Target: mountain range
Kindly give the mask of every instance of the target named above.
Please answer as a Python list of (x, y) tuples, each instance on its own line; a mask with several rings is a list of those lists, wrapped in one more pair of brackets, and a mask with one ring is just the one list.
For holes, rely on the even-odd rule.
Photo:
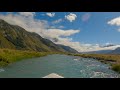
[(120, 47), (116, 48), (116, 49), (111, 51), (111, 52), (108, 53), (111, 54), (120, 54)]
[(93, 51), (87, 52), (83, 52), (81, 53), (90, 54), (120, 54), (120, 47), (118, 47), (114, 50), (103, 50)]
[(68, 46), (60, 45), (58, 45), (49, 40), (42, 37), (38, 34), (33, 32), (29, 32), (25, 30), (25, 29), (21, 27), (16, 25), (12, 25), (1, 19), (0, 20), (0, 48), (7, 48), (12, 49), (23, 50), (27, 50), (38, 51), (43, 52), (41, 51), (48, 52), (66, 52), (73, 53), (77, 53), (79, 52), (74, 49)]
[(114, 50), (100, 50), (96, 51), (84, 52), (82, 53), (91, 54), (108, 54)]

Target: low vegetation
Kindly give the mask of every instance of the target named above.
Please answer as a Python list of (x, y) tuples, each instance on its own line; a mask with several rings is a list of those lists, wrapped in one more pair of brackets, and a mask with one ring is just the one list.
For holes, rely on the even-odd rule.
[(2, 67), (14, 62), (24, 59), (30, 58), (37, 57), (45, 56), (51, 54), (56, 54), (52, 52), (42, 52), (28, 51), (15, 50), (7, 49), (0, 49), (0, 67)]
[(2, 67), (14, 62), (29, 58), (40, 57), (52, 54), (63, 54), (76, 56), (80, 56), (86, 58), (91, 58), (96, 59), (106, 64), (110, 64), (111, 65), (111, 69), (113, 69), (113, 70), (118, 72), (119, 74), (120, 72), (120, 55), (104, 54), (74, 54), (68, 53), (52, 52), (44, 52), (28, 51), (19, 50), (5, 49), (0, 49), (0, 67)]
[(110, 64), (111, 65), (111, 69), (113, 69), (113, 70), (118, 72), (119, 74), (120, 72), (120, 55), (106, 54), (71, 54), (69, 55), (80, 56), (86, 58), (91, 58), (96, 59), (106, 64)]

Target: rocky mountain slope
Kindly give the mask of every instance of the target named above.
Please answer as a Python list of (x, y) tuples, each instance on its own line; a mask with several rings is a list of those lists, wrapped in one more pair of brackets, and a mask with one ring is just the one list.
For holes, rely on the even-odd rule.
[(43, 51), (58, 52), (69, 52), (74, 53), (72, 52), (77, 52), (77, 51), (69, 47), (71, 49), (68, 49), (68, 46), (66, 49), (64, 46), (60, 45), (58, 45), (47, 39), (43, 38), (39, 35), (37, 33), (31, 32), (26, 31), (25, 29), (21, 27), (16, 25), (12, 25), (3, 20), (0, 19), (0, 48), (5, 48), (25, 50), (39, 51)]

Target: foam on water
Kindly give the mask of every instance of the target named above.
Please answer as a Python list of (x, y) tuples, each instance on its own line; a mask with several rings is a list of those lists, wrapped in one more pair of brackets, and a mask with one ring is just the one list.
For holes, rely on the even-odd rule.
[(0, 72), (6, 71), (4, 69), (0, 69)]
[[(111, 75), (103, 72), (93, 72), (95, 74), (92, 77), (89, 78), (97, 78), (97, 77), (101, 77), (101, 78), (107, 78), (108, 76), (109, 78), (113, 78), (113, 76), (110, 75)], [(116, 77), (116, 78), (118, 78)], [(115, 76), (114, 76), (115, 77)]]
[(79, 59), (74, 59), (76, 61)]

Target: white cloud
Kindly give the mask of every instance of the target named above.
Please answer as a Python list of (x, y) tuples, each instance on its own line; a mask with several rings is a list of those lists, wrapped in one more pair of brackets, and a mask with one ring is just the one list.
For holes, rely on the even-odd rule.
[[(111, 25), (120, 26), (120, 17), (116, 17), (118, 18), (115, 18), (107, 22), (107, 24)], [(119, 32), (120, 32), (120, 28), (116, 30), (118, 31)]]
[(77, 15), (72, 13), (68, 14), (70, 15), (65, 15), (65, 19), (70, 20), (68, 21), (73, 22), (77, 17)]
[(60, 38), (58, 39), (59, 41), (55, 43), (57, 44), (61, 44), (72, 47), (73, 48), (77, 50), (77, 51), (81, 51), (82, 48), (81, 47), (79, 42), (74, 42), (73, 43), (72, 38)]
[(108, 42), (104, 44), (107, 46), (110, 45), (113, 45), (113, 43)]
[(107, 47), (102, 47), (98, 44), (79, 44), (82, 46), (82, 50), (79, 51), (84, 52), (94, 51), (105, 50), (114, 50), (118, 47), (120, 47), (120, 45), (118, 45)]
[(55, 24), (59, 23), (63, 21), (62, 19), (59, 19), (54, 21), (51, 23)]
[(11, 24), (16, 25), (18, 25), (22, 27), (28, 31), (33, 32), (35, 32), (41, 35), (42, 37), (42, 34), (47, 26), (48, 26), (47, 21), (43, 20), (39, 20), (34, 18), (33, 15), (29, 15), (29, 17), (24, 16), (26, 15), (22, 15), (19, 13), (15, 14), (11, 14), (3, 15), (1, 13), (0, 18), (1, 19), (2, 19), (6, 21)]
[(55, 13), (46, 13), (46, 15), (50, 17), (54, 17), (55, 15)]
[(87, 13), (82, 16), (82, 21), (88, 21), (90, 19), (91, 15), (90, 13)]
[(55, 27), (53, 26), (54, 29), (48, 29), (46, 28), (51, 26), (48, 25), (48, 22), (44, 20), (35, 19), (34, 16), (35, 15), (29, 15), (29, 17), (25, 17), (27, 16), (19, 13), (15, 14), (10, 13), (6, 15), (0, 14), (0, 19), (2, 19), (6, 21), (11, 24), (16, 25), (18, 25), (22, 27), (28, 31), (33, 32), (35, 32), (42, 36), (42, 37), (47, 38), (51, 40), (53, 40), (53, 38), (58, 38), (59, 41), (56, 43), (58, 43), (69, 45), (76, 48), (78, 47), (76, 45), (79, 43), (77, 42), (76, 41), (74, 46), (74, 42), (70, 41), (73, 40), (67, 37), (80, 32), (80, 30), (76, 30), (72, 29), (74, 30), (69, 30), (55, 29)]
[(120, 45), (114, 45), (116, 46), (106, 47), (98, 47), (91, 51), (105, 50), (113, 50), (117, 48), (118, 47), (120, 47)]
[(65, 27), (61, 25), (59, 26), (50, 26), (47, 28), (52, 29), (61, 29), (65, 28)]
[(59, 44), (61, 44), (72, 47), (73, 48), (77, 50), (78, 51), (84, 52), (88, 51), (101, 50), (105, 49), (109, 49), (117, 47), (118, 46), (111, 47), (101, 48), (99, 45), (99, 44), (94, 45), (90, 44), (81, 44), (80, 42), (76, 42), (72, 40), (73, 38), (68, 37), (70, 36), (80, 32), (80, 30), (76, 30), (72, 29), (70, 30), (56, 29), (53, 25), (54, 29), (46, 29), (51, 26), (48, 25), (48, 21), (43, 20), (35, 19), (35, 13), (32, 15), (33, 14), (29, 15), (31, 14), (27, 15), (25, 15), (18, 13), (17, 14), (9, 13), (7, 14), (6, 15), (0, 14), (0, 19), (2, 19), (8, 22), (9, 23), (14, 25), (18, 25), (24, 28), (28, 31), (33, 32), (35, 32), (42, 36), (42, 37), (47, 38), (53, 41), (55, 40), (52, 40), (56, 38), (56, 42), (54, 43)]
[(32, 16), (32, 18), (35, 14), (35, 12), (19, 12), (20, 15), (27, 16)]
[(56, 29), (56, 27), (54, 26), (50, 26), (47, 28), (52, 29)]
[(85, 44), (78, 42), (76, 42), (72, 41), (72, 38), (59, 38), (57, 42), (54, 43), (58, 44), (61, 44), (69, 46), (80, 52), (87, 52), (92, 51), (105, 50), (113, 50), (117, 48), (118, 47), (120, 47), (120, 45), (108, 47), (100, 47), (100, 45), (98, 44)]
[(113, 25), (120, 26), (120, 17), (118, 17), (113, 19), (109, 21), (108, 20), (108, 24)]
[[(46, 30), (44, 34), (46, 34), (44, 35), (49, 37), (50, 38), (58, 38), (63, 36), (68, 37), (66, 36), (70, 36), (76, 33), (79, 33), (81, 31), (79, 30), (68, 30), (54, 29), (50, 29)], [(49, 34), (50, 35), (48, 35), (48, 34)]]
[(118, 32), (120, 32), (120, 28), (119, 27)]

